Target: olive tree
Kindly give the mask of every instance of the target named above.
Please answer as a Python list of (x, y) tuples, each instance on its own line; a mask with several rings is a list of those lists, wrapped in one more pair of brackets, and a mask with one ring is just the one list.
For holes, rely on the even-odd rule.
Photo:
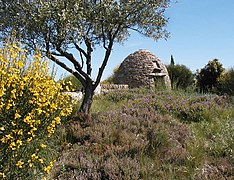
[[(156, 40), (162, 38), (168, 38), (168, 33), (165, 29), (169, 19), (165, 17), (165, 10), (170, 6), (170, 0), (16, 0), (0, 0), (0, 35), (2, 39), (13, 35), (21, 41), (31, 50), (39, 49), (50, 59), (67, 71), (74, 75), (83, 85), (85, 93), (83, 101), (80, 110), (81, 112), (88, 113), (91, 106), (94, 92), (100, 81), (104, 70), (110, 57), (114, 43), (121, 43), (129, 37), (131, 30)], [(92, 60), (92, 53), (96, 46), (101, 46), (104, 51), (103, 59), (95, 79), (91, 79), (93, 61)], [(63, 62), (61, 57), (65, 58), (69, 63)], [(79, 53), (74, 54), (74, 49)]]

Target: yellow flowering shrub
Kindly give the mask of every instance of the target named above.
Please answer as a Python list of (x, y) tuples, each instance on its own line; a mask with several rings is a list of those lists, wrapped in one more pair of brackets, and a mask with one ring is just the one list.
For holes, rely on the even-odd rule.
[(3, 178), (9, 179), (22, 178), (28, 174), (26, 173), (48, 173), (52, 167), (53, 161), (47, 163), (42, 153), (46, 148), (45, 139), (49, 137), (54, 133), (57, 126), (61, 124), (62, 120), (70, 114), (72, 110), (72, 106), (70, 99), (67, 95), (62, 94), (62, 85), (54, 81), (52, 76), (49, 72), (48, 62), (41, 59), (41, 53), (37, 52), (31, 57), (31, 62), (28, 57), (26, 50), (22, 50), (20, 44), (14, 43), (7, 43), (0, 50), (0, 145), (0, 179)]

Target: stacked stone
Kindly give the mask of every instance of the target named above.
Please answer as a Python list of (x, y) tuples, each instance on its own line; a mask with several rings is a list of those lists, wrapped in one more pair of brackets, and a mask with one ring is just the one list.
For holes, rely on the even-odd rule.
[(114, 83), (119, 84), (125, 84), (129, 85), (129, 88), (134, 88), (143, 86), (149, 88), (154, 87), (156, 78), (154, 77), (159, 77), (163, 78), (166, 87), (170, 88), (171, 84), (166, 67), (161, 61), (161, 60), (154, 55), (149, 51), (145, 50), (139, 50), (130, 55), (123, 61), (114, 77)]

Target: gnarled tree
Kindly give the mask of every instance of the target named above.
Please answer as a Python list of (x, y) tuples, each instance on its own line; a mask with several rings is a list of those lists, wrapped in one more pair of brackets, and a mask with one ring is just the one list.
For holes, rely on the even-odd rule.
[[(34, 50), (39, 48), (47, 57), (72, 74), (82, 83), (85, 93), (80, 111), (88, 113), (91, 106), (94, 92), (99, 83), (110, 56), (114, 42), (122, 42), (130, 36), (129, 30), (137, 31), (141, 34), (156, 40), (160, 38), (168, 38), (168, 33), (165, 28), (167, 24), (168, 20), (165, 16), (165, 9), (167, 9), (171, 0), (29, 0), (0, 0), (0, 35), (2, 39), (9, 37), (13, 33), (15, 37), (22, 41), (29, 49)], [(91, 78), (92, 68), (92, 52), (96, 45), (103, 47), (105, 53), (96, 78), (94, 80)], [(71, 63), (73, 67), (71, 67), (62, 61), (60, 57), (64, 57)], [(71, 49), (75, 49), (79, 53), (78, 57), (71, 53)]]

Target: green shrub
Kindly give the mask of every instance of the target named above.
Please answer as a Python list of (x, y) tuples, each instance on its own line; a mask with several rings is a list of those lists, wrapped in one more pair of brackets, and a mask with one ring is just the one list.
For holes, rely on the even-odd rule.
[(197, 72), (196, 77), (196, 85), (200, 93), (207, 93), (212, 92), (210, 93), (216, 92), (216, 89), (218, 84), (218, 80), (223, 72), (224, 70), (224, 69), (218, 59), (214, 59), (214, 60), (208, 62), (208, 64), (203, 68), (199, 71)]
[(173, 90), (174, 89), (182, 89), (186, 90), (189, 87), (193, 85), (194, 81), (194, 76), (190, 69), (188, 68), (184, 65), (175, 65), (171, 64), (167, 66), (167, 68), (171, 81)]

